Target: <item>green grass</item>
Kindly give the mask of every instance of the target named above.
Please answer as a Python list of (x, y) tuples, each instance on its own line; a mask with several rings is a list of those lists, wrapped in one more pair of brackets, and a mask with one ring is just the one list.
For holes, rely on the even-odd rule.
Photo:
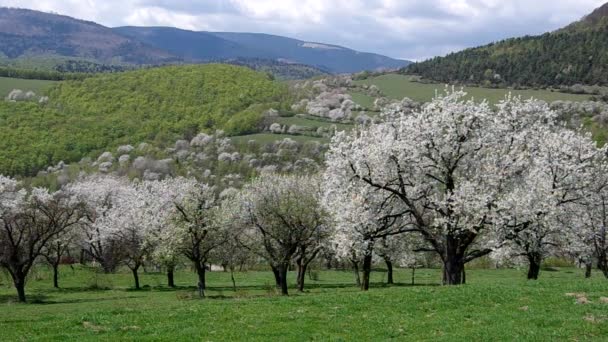
[(33, 80), (12, 78), (0, 77), (0, 97), (2, 100), (14, 89), (20, 89), (26, 91), (30, 90), (34, 92), (39, 95), (44, 93), (48, 89), (55, 83), (55, 81), (39, 80)]
[(374, 98), (368, 95), (358, 92), (354, 92), (350, 93), (351, 96), (353, 101), (357, 104), (369, 110), (372, 110), (374, 106)]
[(309, 117), (279, 117), (270, 121), (279, 123), (283, 125), (296, 125), (301, 126), (318, 128), (319, 127), (330, 127), (335, 125), (338, 130), (351, 130), (354, 126), (353, 124), (349, 124), (333, 122), (326, 120)]
[[(130, 291), (131, 279), (130, 274), (96, 275), (78, 268), (73, 272), (67, 267), (62, 269), (61, 290), (51, 289), (49, 273), (40, 272), (29, 280), (28, 292), (33, 303), (21, 304), (14, 303), (14, 292), (3, 279), (4, 286), (0, 288), (0, 332), (3, 341), (29, 340), (38, 341), (79, 340), (193, 340), (216, 341), (233, 340), (328, 341), (384, 341), (389, 340), (476, 341), (605, 340), (608, 335), (608, 304), (600, 304), (599, 296), (608, 296), (608, 282), (597, 274), (591, 279), (583, 279), (581, 270), (569, 269), (542, 272), (540, 281), (526, 281), (523, 270), (468, 270), (468, 285), (453, 287), (438, 286), (440, 270), (418, 270), (417, 286), (406, 285), (409, 279), (410, 270), (397, 270), (396, 279), (400, 283), (393, 286), (383, 286), (384, 272), (372, 273), (372, 287), (369, 292), (361, 292), (354, 286), (352, 273), (347, 271), (320, 271), (318, 282), (308, 280), (306, 293), (281, 297), (274, 294), (271, 272), (249, 272), (237, 274), (237, 292), (232, 291), (228, 273), (219, 272), (208, 273), (208, 299), (198, 299), (194, 293), (195, 275), (188, 272), (178, 272), (176, 280), (179, 288), (175, 290), (166, 288), (163, 274), (142, 274), (141, 283), (150, 287), (140, 291)], [(591, 304), (578, 305), (568, 292), (585, 292)], [(108, 290), (90, 290), (95, 280)]]
[(272, 143), (276, 141), (286, 139), (284, 138), (289, 138), (300, 143), (304, 143), (312, 141), (316, 141), (322, 143), (326, 143), (330, 140), (326, 138), (322, 138), (300, 135), (279, 134), (265, 133), (258, 133), (256, 134), (252, 134), (239, 136), (235, 136), (231, 137), (232, 143), (239, 144), (248, 143), (248, 141), (253, 140), (260, 144)]
[[(445, 88), (445, 84), (430, 84), (415, 82), (411, 81), (410, 76), (394, 74), (388, 74), (357, 82), (361, 84), (376, 84), (385, 95), (391, 98), (399, 100), (408, 97), (419, 102), (429, 102), (435, 95), (436, 91), (442, 92)], [(487, 99), (491, 103), (496, 103), (503, 99), (509, 92), (516, 96), (520, 95), (524, 98), (528, 98), (532, 97), (549, 102), (558, 100), (583, 101), (590, 99), (588, 95), (569, 94), (544, 90), (524, 90), (494, 89), (474, 87), (466, 87), (465, 90), (471, 96), (477, 100)], [(358, 104), (365, 106), (369, 106), (369, 99), (355, 93), (351, 95)]]

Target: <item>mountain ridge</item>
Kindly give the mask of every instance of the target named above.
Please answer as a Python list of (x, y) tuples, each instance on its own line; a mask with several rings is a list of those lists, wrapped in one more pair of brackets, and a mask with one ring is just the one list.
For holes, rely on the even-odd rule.
[(21, 58), (45, 57), (86, 60), (93, 63), (143, 65), (159, 65), (181, 63), (203, 63), (212, 61), (242, 59), (273, 60), (286, 63), (303, 64), (337, 73), (352, 73), (367, 70), (396, 69), (408, 65), (409, 61), (399, 60), (377, 54), (361, 52), (337, 45), (318, 42), (311, 42), (269, 34), (253, 33), (190, 31), (172, 27), (139, 27), (127, 26), (112, 28), (90, 21), (82, 20), (68, 16), (19, 8), (0, 7), (0, 60), (17, 60)]

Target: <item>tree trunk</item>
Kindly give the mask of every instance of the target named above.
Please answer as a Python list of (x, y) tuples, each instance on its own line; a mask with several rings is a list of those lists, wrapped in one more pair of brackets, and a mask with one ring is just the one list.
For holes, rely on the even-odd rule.
[(281, 288), (281, 277), (279, 267), (274, 267), (276, 266), (271, 265), (271, 267), (273, 274), (275, 278), (275, 284), (277, 288)]
[(206, 288), (206, 272), (205, 263), (203, 262), (196, 262), (195, 265), (198, 277), (198, 286), (199, 296), (201, 297), (205, 297), (205, 293), (204, 292)]
[(18, 298), (19, 302), (23, 302), (24, 303), (26, 302), (25, 287), (25, 280), (21, 280), (19, 281), (15, 281), (15, 286), (18, 294)]
[(364, 256), (363, 265), (363, 278), (361, 286), (361, 290), (365, 291), (369, 290), (370, 278), (371, 271), (372, 257), (371, 253), (368, 253), (368, 254)]
[(467, 266), (463, 264), (462, 271), (462, 284), (466, 284), (466, 271), (465, 266)]
[(540, 270), (542, 258), (539, 254), (535, 253), (531, 253), (527, 255), (529, 263), (529, 267), (527, 277), (528, 280), (537, 280), (540, 272)]
[(57, 263), (55, 263), (52, 265), (53, 269), (53, 284), (54, 288), (59, 288), (58, 282), (59, 270), (59, 264)]
[(591, 278), (592, 272), (592, 262), (590, 260), (585, 262), (585, 278)]
[(361, 287), (361, 281), (359, 271), (359, 266), (357, 261), (352, 261), (353, 270), (355, 275), (355, 279), (357, 287)]
[(391, 261), (387, 258), (384, 259), (387, 267), (387, 284), (391, 285), (394, 284), (393, 275), (393, 265)]
[(133, 278), (134, 276), (135, 289), (138, 290), (140, 289), (140, 285), (138, 273), (138, 268), (139, 270), (140, 265), (138, 265), (131, 269), (132, 270)]
[(285, 296), (288, 296), (287, 276), (289, 264), (284, 264), (279, 267), (280, 275), (281, 294)]
[(598, 255), (598, 260), (597, 264), (598, 266), (598, 270), (599, 268), (607, 279), (608, 277), (608, 259), (606, 253), (600, 253), (602, 254)]
[(237, 291), (236, 282), (234, 276), (234, 267), (232, 266), (230, 266), (231, 281), (232, 281), (234, 293), (235, 292)]
[(167, 279), (168, 287), (174, 288), (175, 287), (174, 276), (174, 266), (169, 266), (167, 269)]
[(413, 266), (412, 269), (411, 280), (411, 284), (412, 286), (415, 285), (415, 276), (416, 266)]
[(444, 261), (443, 274), (443, 285), (458, 285), (462, 284), (463, 279), (462, 278), (464, 266), (464, 263), (461, 256), (453, 254), (448, 254)]
[(13, 270), (9, 269), (9, 271), (13, 279), (14, 285), (17, 291), (18, 297), (19, 302), (23, 302), (22, 303), (26, 302), (25, 288), (26, 278), (26, 273), (25, 271), (24, 273), (22, 269)]
[(304, 291), (304, 287), (305, 277), (308, 264), (299, 264), (298, 266), (297, 283), (299, 293)]

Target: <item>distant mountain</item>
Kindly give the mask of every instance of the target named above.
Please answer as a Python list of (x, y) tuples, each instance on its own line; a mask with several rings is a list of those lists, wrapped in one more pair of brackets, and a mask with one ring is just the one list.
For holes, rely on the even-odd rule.
[[(108, 28), (98, 24), (65, 16), (24, 9), (0, 8), (0, 59), (13, 66), (24, 64), (54, 65), (55, 70), (67, 68), (74, 71), (83, 71), (105, 69), (95, 64), (126, 65), (157, 65), (175, 63), (203, 63), (213, 61), (255, 60), (258, 67), (264, 59), (277, 71), (277, 63), (305, 65), (333, 73), (348, 73), (366, 70), (395, 69), (405, 66), (410, 62), (370, 53), (364, 53), (339, 46), (299, 40), (272, 35), (253, 33), (197, 32), (167, 27), (128, 27)], [(282, 69), (293, 75), (293, 69), (283, 65)], [(17, 60), (28, 60), (24, 63), (8, 63)], [(82, 65), (85, 70), (73, 70)]]
[(605, 4), (580, 20), (562, 29), (538, 36), (528, 36), (510, 39), (480, 47), (474, 48), (413, 64), (403, 69), (403, 73), (420, 75), (424, 78), (442, 82), (457, 83), (467, 83), (491, 85), (554, 86), (579, 84), (596, 85), (608, 85), (608, 4)]
[(120, 35), (108, 28), (92, 22), (84, 21), (65, 16), (23, 9), (0, 8), (0, 53), (10, 59), (43, 55), (60, 56), (89, 59), (105, 63), (158, 64), (179, 61), (178, 57), (172, 55), (166, 51), (150, 46), (131, 38)]
[(398, 60), (376, 54), (360, 52), (339, 46), (305, 41), (273, 35), (254, 33), (210, 32), (197, 32), (165, 27), (120, 27), (114, 29), (116, 33), (134, 38), (155, 47), (166, 50), (187, 60), (192, 61), (244, 58), (271, 59), (291, 63), (305, 64), (326, 69), (336, 73), (352, 73), (364, 70), (397, 69), (411, 63), (407, 61)]

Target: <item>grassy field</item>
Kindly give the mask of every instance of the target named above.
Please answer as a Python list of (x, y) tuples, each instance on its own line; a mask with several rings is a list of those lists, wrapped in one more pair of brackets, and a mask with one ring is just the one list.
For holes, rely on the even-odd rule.
[[(355, 82), (362, 84), (376, 84), (386, 96), (396, 99), (400, 99), (407, 97), (419, 102), (427, 102), (431, 100), (437, 91), (441, 92), (445, 89), (445, 84), (428, 84), (411, 81), (409, 76), (393, 74), (388, 74), (366, 80)], [(504, 98), (505, 94), (510, 92), (514, 95), (520, 95), (524, 98), (528, 98), (532, 97), (550, 102), (558, 100), (583, 101), (589, 99), (588, 95), (569, 94), (544, 90), (522, 90), (494, 89), (474, 87), (468, 87), (464, 89), (474, 98), (478, 100), (486, 99), (491, 103), (496, 103)], [(365, 95), (356, 93), (352, 94), (354, 101), (365, 107), (370, 107), (370, 98)]]
[(26, 91), (31, 90), (40, 95), (44, 93), (55, 81), (37, 80), (32, 80), (0, 77), (0, 97), (4, 98), (14, 89), (20, 89)]
[(303, 143), (311, 141), (317, 141), (321, 143), (325, 143), (329, 142), (329, 139), (300, 135), (279, 134), (265, 133), (257, 133), (253, 134), (238, 136), (234, 136), (230, 139), (236, 144), (242, 144), (246, 143), (250, 140), (254, 140), (258, 142), (256, 143), (263, 144), (272, 143), (276, 141), (281, 140), (288, 138), (298, 142)]
[[(605, 340), (608, 336), (608, 304), (602, 304), (599, 297), (608, 296), (608, 282), (597, 274), (591, 279), (583, 279), (581, 270), (563, 269), (542, 272), (540, 281), (526, 281), (523, 270), (471, 270), (467, 272), (468, 284), (456, 287), (438, 286), (440, 270), (417, 270), (417, 286), (409, 286), (410, 270), (397, 270), (396, 277), (397, 285), (384, 286), (385, 272), (373, 272), (371, 291), (363, 293), (354, 286), (352, 273), (348, 271), (324, 271), (319, 273), (317, 281), (308, 280), (307, 292), (284, 297), (276, 296), (271, 272), (246, 272), (236, 274), (237, 292), (233, 292), (228, 272), (211, 272), (208, 276), (208, 298), (199, 299), (190, 285), (196, 283), (194, 274), (180, 271), (176, 276), (177, 290), (164, 287), (165, 277), (161, 274), (142, 274), (141, 281), (146, 288), (139, 291), (130, 290), (131, 274), (101, 275), (78, 267), (73, 271), (66, 267), (62, 270), (61, 290), (52, 290), (50, 274), (40, 271), (30, 279), (28, 288), (31, 304), (14, 303), (15, 295), (4, 277), (0, 290), (0, 333), (2, 341), (97, 340), (190, 340), (221, 341), (225, 340), (336, 341), (359, 340), (363, 341), (410, 340), (444, 341), (553, 340)], [(572, 292), (585, 293), (590, 303), (576, 305), (575, 298), (565, 295)]]
[(354, 126), (353, 124), (337, 123), (321, 119), (312, 118), (304, 117), (297, 117), (279, 117), (271, 121), (279, 123), (283, 125), (296, 125), (301, 126), (318, 128), (319, 127), (330, 127), (335, 125), (338, 130), (351, 130)]

